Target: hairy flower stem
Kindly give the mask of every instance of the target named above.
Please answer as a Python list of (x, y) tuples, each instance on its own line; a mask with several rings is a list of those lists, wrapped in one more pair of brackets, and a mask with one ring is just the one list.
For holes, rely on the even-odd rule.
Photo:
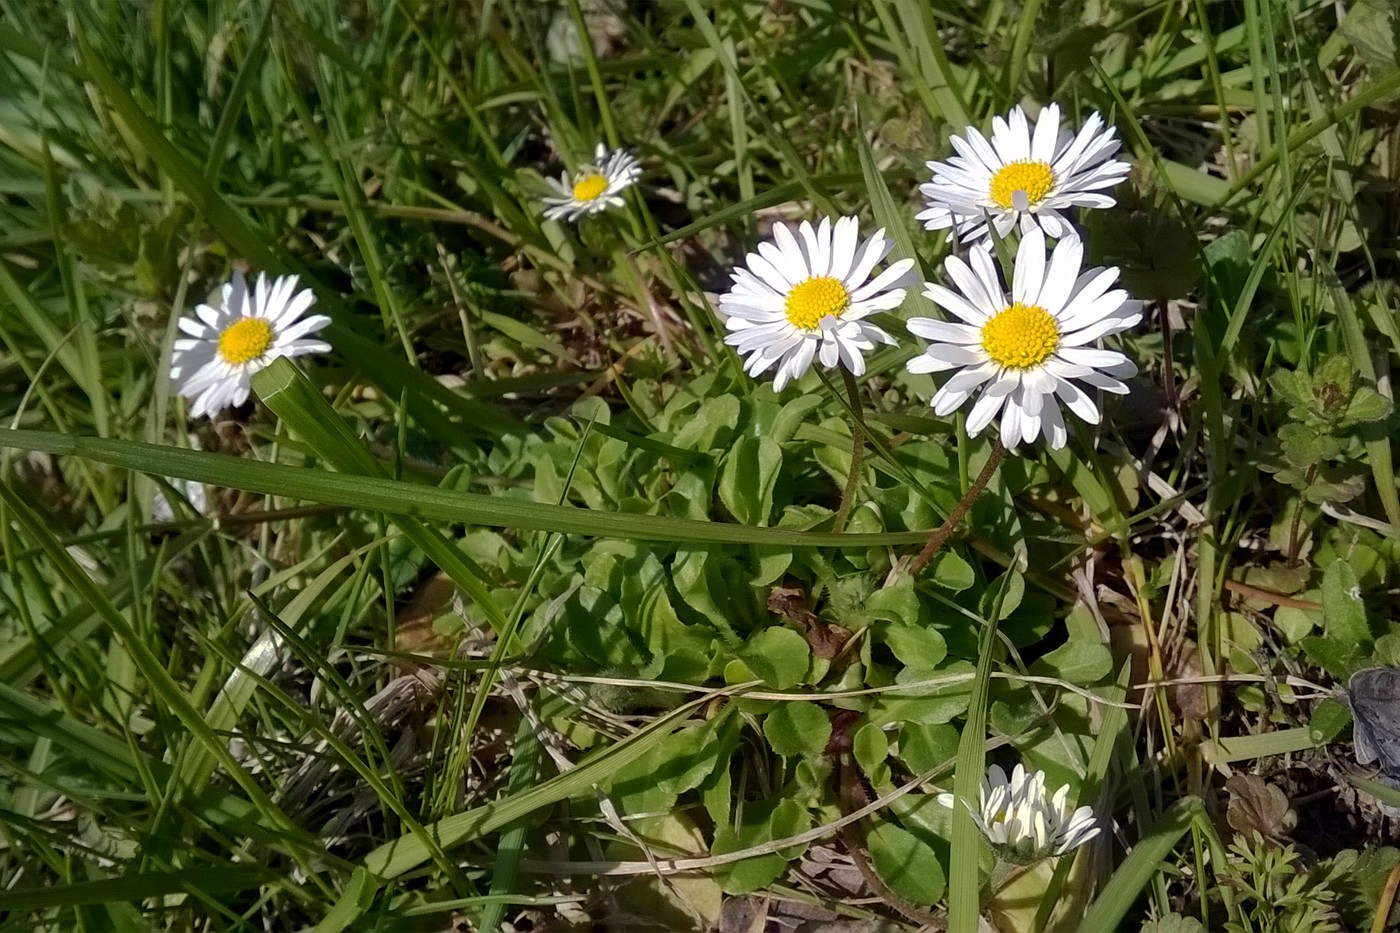
[(853, 375), (842, 366), (839, 369), (847, 391), (853, 417), (851, 463), (842, 498), (833, 526), (833, 531), (838, 534), (844, 532), (859, 486), (863, 465), (866, 430), (858, 387)]
[(931, 559), (942, 547), (988, 484), (1008, 451), (997, 437), (994, 442), (989, 456), (980, 473), (940, 526), (933, 532), (924, 548), (908, 566), (909, 575), (916, 578)]

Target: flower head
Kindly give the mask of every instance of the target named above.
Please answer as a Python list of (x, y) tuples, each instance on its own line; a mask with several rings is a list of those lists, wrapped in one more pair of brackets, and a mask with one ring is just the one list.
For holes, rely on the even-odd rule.
[[(1067, 804), (1069, 785), (1063, 786), (1051, 796), (1047, 791), (1045, 773), (1041, 771), (1028, 772), (1018, 763), (1009, 780), (1000, 765), (991, 766), (983, 783), (980, 798), (980, 811), (973, 814), (978, 826), (1002, 857), (1025, 865), (1050, 857), (1063, 855), (1095, 837), (1100, 831), (1090, 807), (1086, 806), (1071, 811)], [(937, 798), (942, 805), (952, 807), (955, 803), (954, 794), (944, 793)]]
[(170, 376), (180, 394), (194, 401), (190, 412), (195, 416), (211, 415), (224, 408), (243, 404), (250, 394), (250, 378), (274, 359), (330, 351), (329, 343), (309, 338), (331, 321), (324, 315), (303, 316), (315, 302), (315, 295), (308, 289), (297, 291), (297, 276), (280, 276), (270, 281), (260, 272), (255, 289), (250, 291), (242, 272), (235, 271), (230, 281), (223, 286), (220, 306), (198, 305), (194, 315), (181, 318), (177, 324), (183, 336), (175, 341)]
[(893, 337), (864, 318), (900, 306), (907, 286), (914, 283), (912, 259), (898, 260), (873, 279), (871, 273), (893, 248), (882, 229), (860, 243), (857, 217), (842, 217), (833, 223), (824, 217), (816, 228), (804, 220), (796, 235), (784, 224), (775, 224), (773, 243), (763, 242), (746, 259), (748, 268), (733, 272), (734, 288), (719, 299), (728, 332), (724, 341), (746, 357), (745, 371), (754, 377), (777, 365), (774, 388), (780, 392), (789, 381), (803, 376), (815, 358), (828, 368), (840, 365), (857, 377), (865, 372), (864, 354), (878, 343), (895, 344)]
[(1008, 449), (1043, 434), (1053, 449), (1065, 446), (1068, 435), (1059, 404), (1089, 423), (1098, 423), (1101, 413), (1088, 392), (1097, 389), (1125, 395), (1128, 387), (1120, 380), (1136, 374), (1136, 366), (1122, 353), (1093, 346), (1100, 338), (1129, 328), (1141, 319), (1141, 303), (1114, 286), (1117, 268), (1093, 268), (1081, 273), (1083, 246), (1076, 237), (1059, 240), (1047, 263), (1045, 237), (1037, 227), (1025, 235), (1019, 245), (1009, 300), (988, 250), (971, 250), (970, 265), (955, 257), (948, 258), (944, 269), (958, 291), (930, 283), (925, 286), (925, 295), (960, 320), (960, 324), (927, 318), (909, 319), (909, 331), (933, 342), (907, 365), (912, 373), (955, 371), (932, 398), (936, 414), (949, 415), (980, 390), (966, 422), (969, 435), (979, 434), (1000, 412), (1002, 442)]
[(1062, 211), (1075, 206), (1110, 208), (1116, 201), (1103, 192), (1125, 180), (1131, 165), (1111, 158), (1121, 148), (1114, 129), (1094, 112), (1077, 134), (1061, 129), (1059, 106), (1052, 103), (1044, 108), (1032, 131), (1024, 111), (1017, 105), (1006, 118), (995, 117), (991, 141), (969, 126), (964, 139), (954, 135), (950, 141), (958, 154), (945, 162), (926, 162), (933, 173), (932, 181), (919, 187), (928, 198), (927, 209), (917, 215), (929, 231), (953, 227), (961, 240), (989, 239), (987, 219), (992, 219), (999, 236), (1007, 236), (1019, 220), (1022, 233), (1038, 226), (1049, 236), (1059, 238), (1073, 231)]
[(635, 183), (641, 174), (640, 161), (625, 149), (610, 151), (600, 142), (596, 148), (593, 163), (580, 169), (571, 180), (567, 172), (558, 179), (546, 179), (558, 195), (544, 197), (546, 208), (544, 215), (548, 220), (563, 218), (573, 222), (581, 216), (595, 214), (611, 207), (621, 207), (624, 203), (619, 193)]

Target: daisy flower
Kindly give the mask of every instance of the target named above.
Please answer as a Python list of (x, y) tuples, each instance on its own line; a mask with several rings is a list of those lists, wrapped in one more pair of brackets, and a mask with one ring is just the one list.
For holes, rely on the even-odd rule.
[(177, 324), (183, 336), (175, 341), (170, 377), (180, 393), (193, 401), (192, 416), (211, 416), (223, 408), (243, 405), (250, 393), (250, 377), (275, 359), (329, 351), (332, 347), (323, 341), (309, 338), (331, 321), (324, 315), (303, 316), (316, 300), (310, 289), (296, 291), (297, 276), (280, 276), (269, 282), (265, 274), (259, 274), (255, 289), (250, 290), (242, 273), (235, 270), (230, 281), (223, 286), (220, 306), (198, 305), (194, 315), (181, 318)]
[(561, 174), (559, 179), (545, 179), (558, 195), (545, 197), (545, 218), (550, 220), (562, 218), (572, 222), (581, 216), (595, 214), (611, 207), (622, 207), (624, 202), (619, 193), (635, 183), (641, 174), (640, 161), (625, 149), (610, 151), (600, 142), (595, 149), (594, 164), (581, 168), (571, 183), (568, 173)]
[(746, 358), (744, 370), (754, 377), (776, 366), (774, 388), (780, 392), (790, 381), (803, 375), (817, 358), (826, 369), (840, 365), (857, 377), (865, 372), (864, 354), (878, 343), (894, 345), (894, 339), (881, 328), (864, 320), (871, 314), (896, 308), (904, 301), (905, 286), (914, 284), (913, 259), (897, 260), (872, 280), (871, 273), (894, 247), (881, 230), (859, 243), (858, 218), (847, 216), (834, 222), (824, 217), (816, 228), (804, 220), (796, 235), (784, 223), (774, 225), (774, 242), (764, 242), (745, 258), (748, 268), (733, 272), (734, 288), (719, 299), (728, 332), (724, 340)]
[(934, 342), (908, 364), (909, 372), (924, 373), (957, 370), (934, 395), (931, 404), (938, 415), (948, 415), (981, 390), (965, 424), (969, 435), (979, 434), (1000, 412), (1002, 445), (1010, 449), (1043, 433), (1052, 448), (1064, 447), (1068, 434), (1060, 408), (1061, 403), (1084, 421), (1097, 424), (1101, 415), (1090, 393), (1094, 388), (1126, 395), (1124, 380), (1138, 372), (1134, 363), (1121, 353), (1092, 346), (1102, 337), (1129, 329), (1141, 319), (1141, 304), (1121, 289), (1112, 288), (1119, 274), (1117, 268), (1093, 268), (1081, 273), (1083, 246), (1077, 238), (1060, 239), (1047, 262), (1045, 235), (1035, 227), (1022, 238), (1017, 251), (1010, 300), (1006, 295), (989, 251), (971, 250), (969, 264), (954, 256), (946, 260), (945, 271), (958, 291), (930, 283), (925, 286), (925, 295), (961, 321), (956, 323), (926, 318), (910, 318), (907, 329)]
[[(991, 765), (981, 788), (980, 810), (972, 813), (977, 825), (1003, 858), (1021, 864), (1030, 864), (1046, 858), (1064, 855), (1095, 837), (1100, 831), (1091, 807), (1085, 806), (1072, 811), (1067, 804), (1069, 785), (1062, 786), (1052, 796), (1047, 792), (1045, 772), (1041, 771), (1028, 772), (1018, 763), (1008, 779), (1001, 766)], [(950, 807), (955, 805), (955, 795), (943, 792), (938, 798), (940, 804)]]
[(1117, 203), (1104, 192), (1124, 181), (1132, 166), (1112, 159), (1121, 146), (1114, 129), (1095, 111), (1077, 134), (1061, 129), (1059, 105), (1050, 104), (1043, 109), (1032, 131), (1022, 107), (1014, 107), (1007, 118), (995, 117), (991, 141), (969, 126), (964, 139), (953, 135), (951, 143), (958, 154), (945, 162), (926, 162), (934, 177), (919, 190), (928, 197), (927, 209), (915, 216), (930, 230), (953, 228), (964, 241), (990, 237), (986, 221), (990, 218), (1000, 236), (1007, 236), (1019, 220), (1022, 234), (1038, 226), (1055, 239), (1072, 233), (1072, 225), (1062, 212), (1076, 206), (1107, 208)]

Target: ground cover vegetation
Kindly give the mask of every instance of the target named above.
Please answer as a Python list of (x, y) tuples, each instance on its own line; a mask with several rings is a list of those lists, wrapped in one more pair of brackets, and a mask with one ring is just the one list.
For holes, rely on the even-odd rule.
[(1386, 0), (973, 2), (896, 0), (152, 0), (0, 1), (0, 929), (609, 929), (1388, 930), (1399, 881), (1398, 532), (1391, 369), (1399, 353), (1400, 18)]

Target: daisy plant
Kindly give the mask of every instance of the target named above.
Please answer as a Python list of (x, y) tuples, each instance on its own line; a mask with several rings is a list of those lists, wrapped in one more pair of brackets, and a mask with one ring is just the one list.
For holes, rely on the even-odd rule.
[[(1052, 794), (1046, 787), (1046, 774), (1040, 770), (1029, 772), (1018, 763), (1009, 777), (999, 765), (991, 765), (981, 788), (979, 806), (973, 813), (974, 822), (991, 844), (999, 859), (1014, 865), (1030, 865), (1045, 859), (1065, 855), (1096, 837), (1101, 832), (1091, 807), (1085, 806), (1073, 810), (1068, 804), (1069, 785), (1062, 786)], [(956, 798), (951, 792), (938, 795), (939, 804), (949, 807), (955, 806)]]
[(872, 274), (894, 247), (882, 228), (862, 241), (856, 216), (844, 216), (833, 222), (825, 217), (815, 226), (805, 221), (794, 231), (782, 223), (774, 225), (772, 242), (763, 242), (746, 259), (747, 266), (732, 273), (733, 288), (718, 300), (727, 331), (724, 341), (745, 358), (744, 371), (754, 377), (773, 369), (776, 392), (806, 373), (815, 361), (827, 369), (840, 370), (854, 414), (852, 466), (834, 528), (843, 530), (854, 495), (863, 456), (864, 430), (856, 378), (865, 373), (865, 354), (880, 344), (894, 345), (894, 337), (867, 319), (877, 312), (894, 310), (903, 303), (907, 287), (916, 282), (913, 259), (898, 259), (872, 278)]
[(600, 142), (595, 150), (593, 163), (579, 169), (572, 177), (566, 172), (557, 179), (550, 178), (546, 181), (557, 194), (543, 198), (545, 206), (544, 216), (549, 220), (562, 219), (573, 222), (584, 216), (597, 214), (608, 209), (622, 207), (624, 202), (620, 194), (635, 183), (641, 175), (640, 161), (626, 149), (609, 150)]
[(182, 317), (177, 324), (183, 336), (174, 342), (170, 376), (178, 392), (192, 401), (192, 416), (210, 416), (227, 407), (241, 406), (249, 398), (251, 377), (275, 359), (330, 351), (331, 345), (314, 337), (331, 319), (323, 315), (305, 316), (316, 300), (310, 289), (297, 290), (297, 276), (280, 276), (270, 280), (261, 272), (251, 291), (242, 272), (235, 270), (229, 282), (222, 286), (220, 306), (199, 304), (193, 315)]
[(953, 229), (960, 240), (987, 242), (991, 236), (989, 220), (998, 237), (1005, 237), (1018, 227), (1023, 234), (1037, 227), (1055, 239), (1073, 234), (1073, 227), (1066, 213), (1075, 207), (1108, 208), (1117, 203), (1105, 192), (1122, 182), (1130, 171), (1130, 164), (1113, 158), (1121, 146), (1114, 129), (1097, 113), (1092, 114), (1077, 134), (1062, 128), (1058, 104), (1046, 105), (1032, 129), (1024, 111), (1017, 105), (1006, 118), (995, 117), (990, 140), (970, 126), (963, 137), (953, 136), (950, 141), (957, 155), (945, 161), (929, 161), (933, 179), (919, 188), (928, 199), (926, 209), (915, 216), (930, 230)]
[(1122, 380), (1137, 374), (1136, 365), (1120, 352), (1099, 347), (1102, 338), (1129, 329), (1141, 319), (1141, 303), (1116, 286), (1117, 268), (1082, 269), (1083, 244), (1076, 236), (1060, 240), (1048, 256), (1045, 235), (1036, 227), (1022, 237), (1016, 253), (1009, 297), (988, 250), (974, 249), (966, 262), (953, 255), (945, 262), (944, 272), (955, 288), (928, 283), (924, 295), (956, 318), (955, 322), (913, 317), (907, 325), (911, 333), (931, 341), (923, 353), (908, 363), (910, 373), (952, 372), (930, 401), (936, 414), (948, 415), (976, 396), (965, 425), (969, 435), (981, 434), (999, 415), (1000, 427), (988, 465), (912, 567), (916, 572), (939, 547), (986, 484), (1008, 450), (1043, 437), (1052, 449), (1064, 448), (1069, 436), (1061, 405), (1086, 422), (1098, 424), (1101, 412), (1092, 394), (1096, 389), (1123, 395), (1129, 390)]

